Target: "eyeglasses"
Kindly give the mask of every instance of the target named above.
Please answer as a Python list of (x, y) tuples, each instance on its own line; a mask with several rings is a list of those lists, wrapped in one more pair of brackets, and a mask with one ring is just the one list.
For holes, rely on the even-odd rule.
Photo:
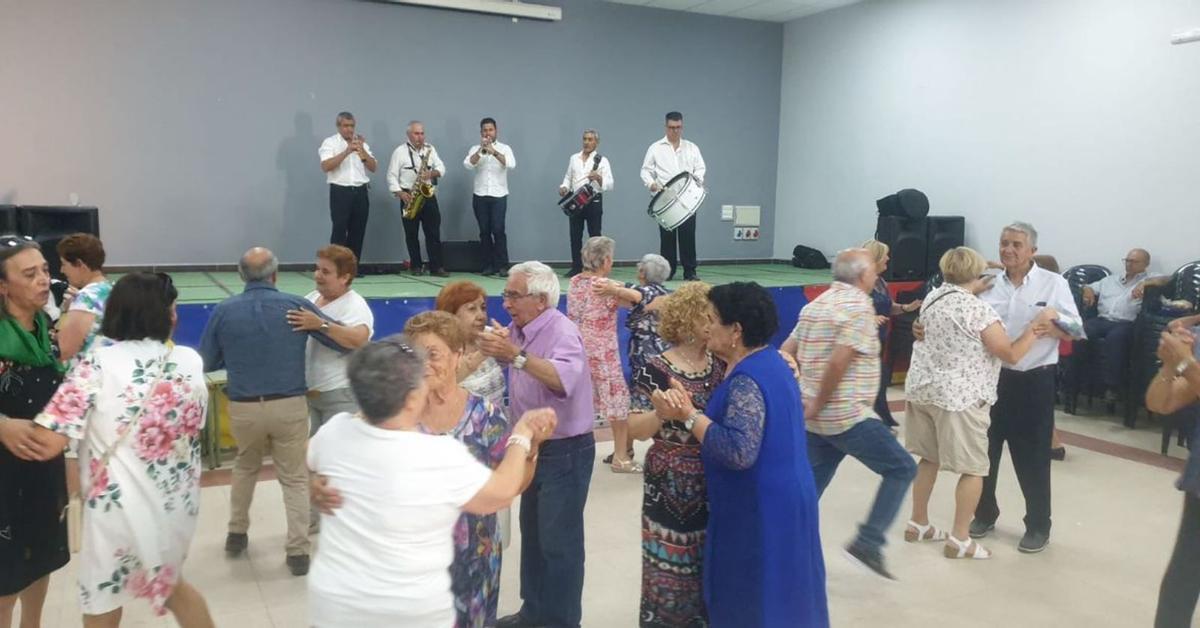
[(503, 300), (515, 300), (526, 297), (531, 296), (531, 293), (519, 293), (514, 291), (506, 290), (500, 293)]
[(7, 247), (14, 247), (26, 244), (35, 243), (32, 237), (21, 235), (9, 234), (0, 236), (0, 246)]

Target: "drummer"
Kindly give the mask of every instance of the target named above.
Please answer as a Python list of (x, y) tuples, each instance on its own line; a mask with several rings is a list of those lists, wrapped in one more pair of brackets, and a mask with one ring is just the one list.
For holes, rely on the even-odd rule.
[[(641, 170), (641, 179), (652, 194), (656, 194), (673, 178), (683, 172), (688, 172), (697, 179), (697, 183), (703, 185), (706, 171), (706, 167), (699, 148), (692, 142), (682, 139), (683, 117), (680, 112), (673, 111), (666, 114), (666, 136), (648, 147)], [(669, 231), (659, 226), (660, 238), (660, 254), (670, 262), (671, 269), (670, 278), (674, 278), (677, 269), (676, 242), (678, 233), (678, 248), (684, 271), (684, 280), (699, 280), (696, 270), (698, 265), (695, 242), (696, 216), (693, 214), (675, 230)]]
[(582, 144), (582, 151), (570, 156), (567, 169), (559, 189), (560, 198), (577, 191), (585, 185), (590, 185), (596, 193), (586, 205), (569, 215), (569, 224), (572, 265), (566, 276), (572, 277), (582, 272), (581, 250), (583, 229), (586, 223), (589, 238), (601, 235), (602, 210), (602, 193), (613, 190), (613, 176), (608, 159), (597, 152), (599, 141), (598, 132), (592, 128), (583, 131)]

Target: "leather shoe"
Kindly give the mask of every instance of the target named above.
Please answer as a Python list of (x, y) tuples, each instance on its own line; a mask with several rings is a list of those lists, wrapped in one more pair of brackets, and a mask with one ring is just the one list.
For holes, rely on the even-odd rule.
[(228, 556), (233, 557), (238, 556), (246, 550), (248, 546), (248, 535), (245, 533), (228, 533), (225, 544), (225, 551)]
[(527, 620), (519, 613), (515, 613), (499, 619), (496, 624), (496, 628), (536, 628), (540, 625)]
[(306, 554), (301, 555), (291, 555), (287, 556), (286, 561), (287, 566), (290, 572), (294, 576), (304, 576), (309, 572), (310, 562), (310, 556)]

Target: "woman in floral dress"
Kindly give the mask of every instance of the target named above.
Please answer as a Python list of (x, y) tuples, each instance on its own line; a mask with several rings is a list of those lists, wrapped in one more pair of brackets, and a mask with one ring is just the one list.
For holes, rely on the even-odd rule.
[(612, 239), (604, 236), (588, 238), (581, 252), (585, 271), (571, 279), (567, 299), (567, 314), (580, 329), (588, 359), (593, 385), (593, 397), (596, 416), (606, 420), (612, 428), (614, 443), (614, 455), (611, 465), (613, 471), (619, 473), (640, 473), (643, 469), (629, 457), (630, 442), (627, 421), (630, 404), (629, 390), (624, 377), (620, 358), (617, 333), (618, 298), (605, 293), (612, 267), (615, 244)]
[(175, 322), (174, 303), (177, 293), (168, 276), (140, 273), (125, 276), (115, 285), (107, 304), (101, 333), (112, 343), (99, 343), (79, 359), (37, 419), (39, 439), (62, 450), (68, 439), (80, 439), (81, 488), (84, 500), (82, 548), (78, 573), (80, 604), (86, 624), (118, 621), (123, 606), (133, 599), (145, 599), (159, 616), (170, 610), (182, 626), (212, 626), (212, 621), (203, 597), (182, 578), (182, 565), (194, 533), (199, 510), (200, 432), (206, 418), (207, 391), (199, 355), (190, 348), (167, 345)]
[(703, 603), (702, 578), (703, 551), (708, 511), (700, 442), (678, 421), (661, 421), (650, 400), (654, 391), (673, 379), (689, 392), (696, 407), (703, 407), (724, 376), (725, 364), (708, 351), (708, 285), (691, 281), (676, 291), (660, 310), (659, 332), (672, 348), (646, 359), (644, 370), (635, 371), (632, 393), (633, 408), (629, 419), (631, 436), (641, 439), (653, 437), (654, 441), (646, 455), (644, 495), (642, 509), (642, 574), (640, 625), (644, 627), (692, 627), (708, 625)]
[[(483, 397), (469, 392), (458, 384), (457, 373), (468, 338), (467, 330), (454, 315), (441, 311), (432, 311), (415, 315), (406, 322), (404, 332), (413, 344), (424, 348), (427, 356), (426, 380), (429, 386), (428, 405), (422, 420), (422, 431), (435, 434), (447, 434), (464, 444), (476, 459), (494, 470), (504, 458), (511, 429), (502, 409)], [(455, 556), (450, 569), (456, 616), (455, 628), (477, 628), (496, 625), (502, 548), (497, 515), (475, 515), (463, 512), (454, 528)]]

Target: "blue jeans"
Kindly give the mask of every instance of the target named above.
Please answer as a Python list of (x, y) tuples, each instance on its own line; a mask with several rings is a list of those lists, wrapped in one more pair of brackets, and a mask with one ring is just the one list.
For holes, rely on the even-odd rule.
[(528, 622), (537, 625), (574, 628), (580, 626), (582, 613), (581, 600), (584, 581), (584, 509), (595, 460), (595, 441), (591, 433), (568, 438), (548, 441), (541, 445), (535, 477), (521, 497), (520, 512), (521, 549), (520, 590), (523, 603), (519, 614)]
[(507, 196), (501, 197), (494, 197), (473, 195), (472, 201), (473, 209), (479, 227), (481, 245), (483, 252), (485, 270), (507, 270), (509, 263), (505, 225), (507, 205)]
[(912, 457), (900, 444), (896, 438), (881, 421), (873, 418), (860, 422), (845, 432), (835, 435), (821, 435), (810, 432), (806, 433), (808, 454), (819, 496), (823, 493), (844, 457), (849, 454), (882, 477), (877, 493), (866, 522), (860, 525), (858, 536), (854, 544), (873, 552), (879, 552), (886, 542), (885, 533), (895, 518), (916, 472), (917, 466)]

